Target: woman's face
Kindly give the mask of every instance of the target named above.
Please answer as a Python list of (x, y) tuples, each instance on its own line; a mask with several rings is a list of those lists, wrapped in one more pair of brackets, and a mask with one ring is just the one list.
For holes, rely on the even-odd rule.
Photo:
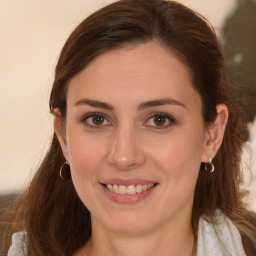
[(73, 183), (78, 194), (84, 204), (91, 213), (92, 225), (114, 232), (133, 233), (148, 232), (157, 228), (169, 227), (175, 223), (180, 223), (185, 220), (190, 221), (195, 187), (201, 162), (208, 160), (206, 149), (208, 133), (205, 129), (201, 113), (202, 106), (200, 97), (193, 87), (187, 67), (173, 54), (154, 42), (110, 51), (99, 56), (82, 71), (71, 80), (67, 94), (67, 110), (65, 138), (62, 142), (62, 149), (67, 160), (70, 164)]

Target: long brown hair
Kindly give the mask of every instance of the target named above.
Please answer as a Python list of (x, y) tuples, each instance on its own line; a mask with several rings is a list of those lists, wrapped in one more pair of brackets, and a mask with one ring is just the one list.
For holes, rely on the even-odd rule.
[[(50, 109), (52, 113), (56, 107), (60, 110), (63, 124), (65, 123), (66, 107), (66, 94), (69, 81), (87, 66), (95, 57), (109, 50), (129, 44), (138, 44), (153, 41), (175, 53), (188, 66), (194, 87), (200, 95), (202, 100), (202, 115), (206, 125), (212, 123), (216, 116), (216, 105), (220, 103), (226, 104), (229, 110), (229, 118), (222, 145), (214, 160), (215, 172), (211, 174), (204, 171), (201, 166), (195, 192), (192, 223), (196, 233), (198, 218), (205, 214), (211, 217), (217, 208), (230, 218), (241, 233), (245, 249), (249, 255), (256, 246), (255, 223), (253, 225), (250, 215), (242, 201), (243, 192), (239, 189), (242, 181), (240, 161), (241, 157), (241, 149), (248, 136), (246, 126), (243, 120), (239, 103), (235, 94), (235, 90), (229, 81), (223, 53), (219, 40), (214, 31), (205, 18), (188, 8), (176, 2), (160, 0), (121, 0), (109, 5), (94, 13), (82, 22), (69, 37), (62, 50), (56, 67), (55, 78), (50, 99)], [(60, 167), (65, 161), (57, 137), (53, 135), (52, 142), (49, 150), (30, 185), (17, 202), (15, 215), (15, 223), (19, 230), (25, 230), (28, 236), (27, 245), (29, 250), (28, 255), (71, 255), (88, 241), (91, 235), (90, 214), (77, 195), (71, 180), (67, 181), (61, 180), (59, 176)]]

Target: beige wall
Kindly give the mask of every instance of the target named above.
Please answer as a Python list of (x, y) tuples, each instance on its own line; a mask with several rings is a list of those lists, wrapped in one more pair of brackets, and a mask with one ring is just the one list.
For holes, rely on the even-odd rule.
[[(9, 0), (0, 0), (0, 69), (0, 117), (1, 121), (0, 130), (0, 193), (21, 190), (42, 158), (47, 148), (52, 131), (52, 120), (48, 112), (48, 100), (54, 69), (60, 49), (68, 35), (72, 30), (87, 14), (112, 1), (108, 0), (36, 0)], [(197, 10), (207, 17), (217, 27), (221, 27), (225, 18), (234, 10), (235, 0), (183, 0), (182, 2)]]

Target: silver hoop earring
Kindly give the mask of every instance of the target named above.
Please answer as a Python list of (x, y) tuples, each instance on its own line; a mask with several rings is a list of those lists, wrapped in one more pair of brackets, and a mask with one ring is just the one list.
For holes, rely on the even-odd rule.
[(204, 167), (206, 171), (212, 173), (213, 172), (215, 168), (213, 162), (212, 164), (212, 160), (210, 157), (209, 163), (205, 163)]
[(60, 169), (60, 178), (65, 181), (70, 180), (71, 178), (70, 170), (69, 165), (69, 164), (67, 161), (63, 163)]

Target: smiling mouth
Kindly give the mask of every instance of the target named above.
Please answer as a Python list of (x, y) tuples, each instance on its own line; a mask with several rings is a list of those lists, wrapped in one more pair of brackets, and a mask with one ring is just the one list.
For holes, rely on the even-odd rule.
[(127, 195), (125, 194), (131, 195), (138, 194), (148, 190), (157, 185), (156, 183), (153, 183), (149, 184), (140, 185), (142, 184), (132, 185), (124, 186), (126, 185), (109, 184), (105, 184), (105, 187), (110, 191), (116, 194)]

